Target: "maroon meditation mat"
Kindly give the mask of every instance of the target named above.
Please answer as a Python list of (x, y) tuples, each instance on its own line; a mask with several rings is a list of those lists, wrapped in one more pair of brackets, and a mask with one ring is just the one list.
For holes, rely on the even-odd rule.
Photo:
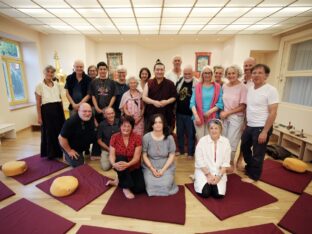
[(231, 229), (218, 231), (201, 233), (202, 234), (283, 234), (283, 233), (276, 225), (272, 223), (267, 223), (269, 224), (265, 224), (247, 227)]
[(82, 225), (79, 229), (76, 234), (145, 234), (141, 232), (128, 231), (116, 229), (107, 228), (99, 227), (94, 226)]
[(41, 233), (48, 234), (65, 233), (76, 224), (42, 207), (23, 198), (5, 207), (0, 210), (0, 233), (19, 234), (28, 234)]
[(26, 172), (20, 175), (11, 177), (13, 178), (24, 185), (26, 185), (30, 183), (60, 170), (64, 168), (68, 167), (68, 165), (64, 163), (54, 160), (48, 160), (47, 158), (43, 158), (39, 155), (36, 155), (22, 159), (18, 160), (21, 161), (26, 161), (28, 168)]
[(221, 199), (207, 198), (202, 198), (195, 192), (193, 183), (187, 184), (185, 185), (199, 201), (209, 210), (216, 216), (221, 220), (223, 220), (232, 216), (261, 207), (266, 205), (277, 201), (277, 199), (269, 194), (260, 189), (254, 185), (249, 183), (242, 182), (240, 177), (235, 174), (228, 175), (227, 190), (225, 197)]
[[(85, 165), (80, 166), (73, 169), (60, 174), (45, 181), (37, 185), (36, 186), (43, 191), (63, 203), (67, 205), (73, 209), (77, 211), (89, 203), (108, 190), (111, 187), (105, 185), (110, 178), (104, 176), (99, 173), (95, 170), (89, 166), (85, 164)], [(69, 196), (65, 197), (55, 197), (50, 194), (50, 187), (54, 179), (61, 176), (73, 176), (77, 178), (79, 182), (79, 186), (75, 192)]]
[(125, 197), (121, 189), (117, 187), (104, 208), (102, 214), (112, 215), (117, 216), (140, 219), (154, 221), (172, 223), (181, 224), (185, 224), (185, 212), (186, 208), (184, 187), (179, 185), (179, 191), (177, 194), (168, 196), (155, 196), (149, 197), (146, 193), (140, 194), (135, 195), (135, 199), (130, 200)]
[(288, 170), (282, 166), (282, 163), (268, 159), (264, 161), (262, 175), (260, 179), (262, 181), (269, 184), (294, 193), (299, 194), (303, 193), (304, 190), (308, 185), (312, 179), (312, 172), (308, 171), (304, 173), (298, 173)]
[(306, 193), (303, 193), (296, 201), (286, 214), (278, 224), (278, 225), (292, 233), (301, 234), (307, 233), (311, 233), (312, 228), (312, 224), (311, 220), (312, 216), (312, 196)]
[(0, 181), (0, 201), (1, 201), (13, 195), (15, 195), (15, 193), (4, 184)]

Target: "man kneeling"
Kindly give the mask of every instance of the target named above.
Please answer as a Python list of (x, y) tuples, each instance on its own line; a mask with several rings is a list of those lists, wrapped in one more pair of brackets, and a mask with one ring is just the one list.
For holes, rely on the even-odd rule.
[(78, 114), (74, 115), (67, 120), (64, 124), (58, 138), (63, 151), (65, 155), (65, 159), (72, 167), (76, 167), (84, 164), (83, 151), (91, 144), (93, 144), (92, 151), (92, 157), (100, 156), (99, 148), (96, 141), (96, 131), (94, 122), (94, 118), (92, 116), (92, 110), (90, 105), (86, 103), (79, 105)]

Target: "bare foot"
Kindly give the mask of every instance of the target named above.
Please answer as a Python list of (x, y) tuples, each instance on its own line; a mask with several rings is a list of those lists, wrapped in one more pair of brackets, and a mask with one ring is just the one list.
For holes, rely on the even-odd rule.
[(180, 152), (175, 152), (175, 156), (179, 156), (180, 154)]
[(118, 178), (114, 179), (116, 180), (108, 180), (106, 184), (106, 186), (118, 186), (119, 180), (118, 182)]
[(194, 174), (190, 174), (192, 175), (189, 175), (189, 177), (192, 181), (196, 181), (195, 180)]
[(243, 177), (242, 181), (248, 183), (255, 183), (256, 181), (248, 177), (244, 178)]
[(129, 199), (134, 199), (135, 197), (133, 193), (128, 189), (123, 189), (123, 192), (126, 198)]
[(188, 161), (189, 160), (193, 160), (195, 158), (192, 156), (187, 156)]

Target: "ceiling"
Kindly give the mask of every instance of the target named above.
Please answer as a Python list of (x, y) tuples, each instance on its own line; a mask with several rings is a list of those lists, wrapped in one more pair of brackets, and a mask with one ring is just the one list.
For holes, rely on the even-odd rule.
[(0, 14), (19, 21), (36, 30), (46, 33), (57, 33), (95, 35), (215, 35), (254, 34), (271, 34), (278, 33), (297, 26), (312, 22), (312, 0), (0, 0)]

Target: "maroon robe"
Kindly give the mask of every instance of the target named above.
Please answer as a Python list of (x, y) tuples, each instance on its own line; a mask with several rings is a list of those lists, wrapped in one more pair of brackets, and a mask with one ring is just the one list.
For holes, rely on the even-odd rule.
[[(151, 79), (147, 81), (148, 88), (148, 97), (154, 100), (159, 100), (157, 101), (166, 100), (173, 97), (176, 98), (177, 94), (175, 85), (172, 81), (165, 78), (164, 78), (162, 82), (158, 84), (156, 78), (152, 79)], [(151, 104), (146, 104), (145, 112), (144, 115), (147, 120), (154, 114), (159, 113), (163, 115), (166, 120), (169, 127), (172, 128), (174, 124), (174, 102), (170, 104), (169, 104), (164, 107), (158, 108)]]

